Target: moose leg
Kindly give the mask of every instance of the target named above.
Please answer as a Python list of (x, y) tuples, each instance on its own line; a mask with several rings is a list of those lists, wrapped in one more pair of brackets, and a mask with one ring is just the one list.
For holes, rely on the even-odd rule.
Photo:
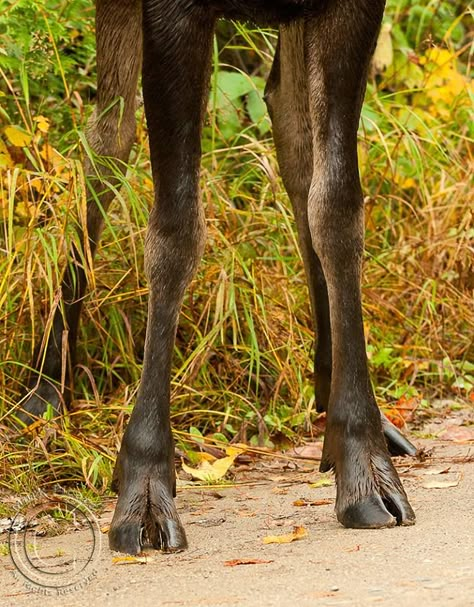
[(332, 360), (329, 306), (326, 282), (319, 259), (314, 250), (309, 227), (307, 209), (313, 162), (311, 120), (309, 110), (308, 86), (304, 50), (304, 21), (299, 21), (281, 28), (276, 54), (265, 92), (265, 98), (272, 121), (273, 133), (280, 172), (294, 211), (298, 232), (300, 249), (304, 263), (309, 292), (314, 325), (317, 330), (317, 342), (314, 365), (316, 406), (318, 411), (326, 411), (329, 402)]
[[(103, 216), (114, 197), (113, 191), (108, 184), (119, 185), (118, 174), (124, 173), (135, 135), (135, 117), (137, 85), (141, 62), (141, 12), (139, 0), (96, 0), (97, 79), (97, 104), (88, 125), (87, 140), (95, 158), (87, 157), (84, 169), (88, 181), (87, 196), (87, 223), (80, 235), (80, 251), (74, 248), (62, 281), (62, 306), (58, 306), (54, 314), (51, 330), (45, 341), (45, 347), (36, 353), (32, 366), (35, 370), (32, 374), (29, 384), (32, 391), (21, 405), (22, 411), (17, 416), (26, 423), (31, 422), (34, 416), (42, 415), (49, 402), (59, 413), (62, 399), (61, 379), (71, 380), (71, 370), (73, 363), (81, 305), (87, 284), (86, 269), (87, 258), (94, 255), (103, 225)], [(62, 339), (67, 334), (67, 343)]]
[(133, 554), (140, 551), (143, 535), (155, 547), (170, 551), (186, 548), (186, 538), (174, 504), (175, 484), (174, 447), (169, 417), (171, 361), (178, 317), (185, 290), (195, 272), (204, 248), (205, 224), (200, 200), (199, 183), (202, 123), (207, 100), (214, 19), (209, 13), (186, 2), (171, 9), (168, 1), (144, 0), (144, 52), (143, 85), (155, 188), (155, 203), (150, 216), (146, 244), (145, 266), (150, 288), (147, 330), (142, 378), (136, 404), (124, 436), (114, 475), (115, 484), (119, 497), (109, 535), (111, 549)]
[[(321, 264), (313, 246), (308, 217), (308, 200), (313, 172), (313, 150), (311, 117), (309, 105), (308, 74), (305, 56), (304, 33), (304, 21), (299, 21), (281, 28), (279, 41), (274, 62), (267, 85), (265, 97), (272, 120), (273, 132), (281, 175), (293, 207), (299, 235), (299, 241), (306, 273), (314, 322), (317, 332), (317, 346), (315, 354), (315, 392), (318, 411), (327, 411), (330, 395), (332, 364), (331, 328), (327, 284)], [(381, 413), (383, 429), (390, 452), (395, 455), (414, 454), (416, 449)]]
[(320, 260), (327, 283), (331, 323), (332, 357), (331, 387), (321, 470), (335, 469), (337, 487), (336, 513), (339, 521), (347, 527), (381, 527), (414, 523), (415, 516), (388, 453), (383, 434), (381, 420), (369, 378), (362, 317), (360, 284), (364, 234), (363, 200), (358, 171), (357, 148), (357, 132), (369, 61), (374, 48), (383, 13), (384, 0), (358, 0), (356, 13), (351, 0), (331, 1), (319, 17), (306, 20), (304, 46), (308, 77), (309, 107), (312, 128), (313, 168), (308, 201), (308, 220), (314, 249)]

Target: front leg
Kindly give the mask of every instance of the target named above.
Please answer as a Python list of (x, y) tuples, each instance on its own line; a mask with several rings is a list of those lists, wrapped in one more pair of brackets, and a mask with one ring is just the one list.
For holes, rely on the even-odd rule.
[(143, 85), (155, 190), (155, 203), (150, 217), (146, 242), (145, 264), (150, 290), (144, 364), (138, 398), (124, 436), (114, 475), (119, 497), (109, 535), (111, 549), (133, 554), (138, 553), (146, 539), (155, 547), (172, 552), (186, 548), (186, 538), (174, 504), (175, 484), (174, 449), (169, 415), (171, 362), (178, 317), (185, 289), (193, 276), (204, 248), (205, 226), (199, 191), (200, 147), (201, 127), (207, 100), (214, 18), (211, 14), (186, 1), (179, 6), (166, 0), (143, 0), (144, 52)]
[(380, 527), (414, 523), (415, 517), (389, 455), (383, 433), (381, 419), (369, 378), (362, 317), (360, 284), (364, 234), (363, 200), (358, 173), (357, 146), (357, 132), (369, 61), (374, 48), (383, 13), (384, 0), (341, 0), (329, 2), (322, 15), (305, 22), (305, 58), (307, 62), (313, 151), (313, 171), (308, 200), (308, 219), (313, 247), (320, 261), (327, 284), (331, 325), (332, 360), (331, 383), (325, 440), (321, 470), (335, 469), (337, 488), (336, 512), (340, 522), (349, 527)]

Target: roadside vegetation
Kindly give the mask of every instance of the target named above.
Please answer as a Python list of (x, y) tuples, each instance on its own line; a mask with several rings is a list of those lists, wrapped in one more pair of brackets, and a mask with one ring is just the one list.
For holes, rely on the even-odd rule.
[[(48, 411), (45, 421), (20, 437), (10, 434), (10, 414), (22, 396), (34, 348), (50, 325), (52, 308), (57, 306), (62, 267), (86, 207), (81, 159), (86, 152), (85, 127), (95, 95), (94, 12), (91, 0), (6, 0), (0, 4), (0, 382), (1, 486), (22, 492), (59, 483), (81, 484), (97, 495), (107, 491), (120, 438), (132, 408), (139, 381), (145, 331), (147, 288), (143, 270), (143, 249), (147, 218), (153, 199), (144, 111), (137, 112), (137, 141), (130, 159), (128, 174), (111, 209), (86, 296), (78, 348), (75, 395), (69, 415), (58, 420)], [(363, 292), (367, 342), (373, 380), (379, 404), (398, 425), (429, 412), (434, 397), (474, 403), (473, 295), (474, 289), (473, 156), (472, 9), (457, 0), (389, 0), (360, 124), (360, 166), (366, 201), (366, 256)], [(202, 190), (208, 223), (208, 246), (197, 276), (186, 296), (175, 351), (172, 391), (172, 418), (179, 448), (192, 459), (198, 441), (246, 443), (254, 447), (279, 448), (316, 433), (321, 425), (315, 410), (313, 390), (313, 337), (308, 298), (292, 212), (280, 179), (262, 94), (276, 39), (275, 31), (221, 24), (216, 39), (211, 91), (203, 144)]]

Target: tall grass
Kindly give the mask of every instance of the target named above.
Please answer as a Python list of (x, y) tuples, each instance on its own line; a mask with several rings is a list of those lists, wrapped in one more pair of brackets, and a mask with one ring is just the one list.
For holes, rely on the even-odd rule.
[[(153, 194), (143, 112), (137, 114), (137, 138), (126, 177), (109, 214), (85, 301), (79, 344), (75, 395), (69, 416), (42, 424), (20, 436), (10, 429), (9, 415), (19, 401), (34, 347), (51, 324), (51, 310), (59, 304), (59, 287), (66, 256), (84, 214), (83, 133), (94, 89), (93, 12), (85, 0), (48, 2), (56, 12), (45, 10), (45, 2), (7, 2), (3, 11), (6, 54), (0, 56), (2, 91), (0, 150), (0, 278), (0, 365), (1, 483), (18, 491), (55, 483), (82, 483), (97, 494), (105, 492), (116, 452), (137, 391), (144, 343), (147, 291), (142, 264), (145, 229)], [(472, 15), (453, 3), (421, 0), (416, 7), (402, 0), (392, 0), (388, 6), (380, 63), (371, 76), (360, 131), (361, 172), (366, 199), (366, 257), (363, 292), (368, 348), (377, 397), (384, 408), (408, 401), (426, 409), (434, 396), (472, 398), (474, 367), (472, 340), (473, 312), (472, 131), (469, 76), (472, 58), (468, 23)], [(203, 144), (202, 188), (208, 224), (208, 244), (200, 269), (187, 294), (177, 338), (172, 385), (172, 419), (182, 449), (189, 434), (268, 445), (311, 432), (315, 419), (312, 352), (314, 339), (304, 277), (290, 205), (279, 178), (273, 145), (259, 103), (264, 76), (268, 73), (275, 33), (239, 25), (237, 29), (221, 29), (215, 48), (213, 83)], [(232, 71), (249, 80), (251, 90), (237, 97), (225, 72)]]

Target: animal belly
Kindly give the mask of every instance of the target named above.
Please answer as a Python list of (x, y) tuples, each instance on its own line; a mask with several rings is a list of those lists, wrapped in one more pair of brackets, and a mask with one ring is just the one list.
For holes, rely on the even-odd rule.
[(307, 11), (313, 11), (324, 4), (326, 0), (204, 0), (203, 4), (207, 4), (210, 8), (214, 8), (220, 16), (231, 19), (252, 21), (259, 24), (269, 24), (267, 25), (282, 23), (301, 17)]

